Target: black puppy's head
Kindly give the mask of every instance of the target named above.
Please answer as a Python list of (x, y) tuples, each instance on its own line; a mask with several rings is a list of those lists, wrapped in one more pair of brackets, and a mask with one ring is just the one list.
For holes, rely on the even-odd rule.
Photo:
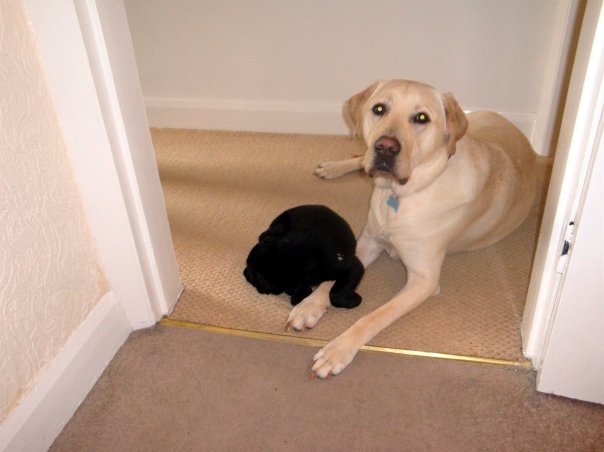
[(267, 231), (260, 236), (259, 241), (251, 250), (246, 262), (246, 267), (243, 273), (247, 281), (255, 287), (259, 293), (279, 295), (284, 291), (284, 272), (283, 266), (279, 257), (279, 238)]

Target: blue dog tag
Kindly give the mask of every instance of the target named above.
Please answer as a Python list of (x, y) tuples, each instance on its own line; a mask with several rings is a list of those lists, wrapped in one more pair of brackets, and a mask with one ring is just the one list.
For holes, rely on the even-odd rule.
[(391, 207), (395, 212), (397, 212), (399, 207), (399, 200), (392, 194), (388, 197), (387, 204), (387, 205)]

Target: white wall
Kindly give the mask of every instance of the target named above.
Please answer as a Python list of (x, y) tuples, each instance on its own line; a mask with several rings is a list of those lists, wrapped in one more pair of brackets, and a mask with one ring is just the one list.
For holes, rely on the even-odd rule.
[(52, 98), (39, 58), (35, 41), (24, 6), (19, 0), (2, 1), (0, 20), (0, 91), (2, 95), (0, 101), (0, 229), (0, 422), (4, 419), (36, 382), (38, 377), (59, 352), (108, 288), (97, 254)]
[(126, 0), (127, 11), (151, 126), (236, 129), (287, 132), (347, 133), (340, 115), (342, 102), (378, 78), (405, 78), (425, 81), (444, 91), (452, 91), (464, 109), (492, 109), (506, 113), (530, 136), (552, 61), (557, 58), (561, 33), (560, 10), (570, 3), (565, 0), (423, 0), (306, 0), (294, 1), (272, 0), (255, 1), (239, 0)]

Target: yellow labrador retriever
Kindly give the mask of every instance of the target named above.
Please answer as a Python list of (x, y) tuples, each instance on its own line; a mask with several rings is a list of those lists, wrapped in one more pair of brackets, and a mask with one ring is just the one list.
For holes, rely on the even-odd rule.
[[(438, 292), (441, 267), (446, 253), (487, 247), (507, 236), (525, 220), (534, 202), (538, 184), (537, 158), (525, 136), (509, 121), (494, 112), (476, 112), (466, 115), (451, 94), (443, 94), (428, 85), (413, 81), (393, 80), (377, 82), (347, 101), (345, 109), (356, 134), (362, 136), (367, 146), (365, 157), (321, 164), (315, 172), (319, 177), (333, 178), (354, 170), (363, 169), (374, 178), (375, 186), (371, 199), (367, 223), (358, 241), (356, 254), (366, 268), (384, 251), (401, 260), (407, 271), (407, 284), (395, 297), (373, 312), (361, 318), (343, 333), (331, 341), (315, 355), (311, 375), (323, 378), (340, 373), (353, 359), (358, 350), (382, 330)], [(325, 282), (291, 311), (286, 325), (297, 330), (314, 327), (329, 305), (329, 292), (334, 282)]]

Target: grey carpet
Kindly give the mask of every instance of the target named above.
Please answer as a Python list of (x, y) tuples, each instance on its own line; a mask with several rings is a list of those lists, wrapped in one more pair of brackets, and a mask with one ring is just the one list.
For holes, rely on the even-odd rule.
[(604, 407), (535, 392), (534, 372), (503, 367), (362, 352), (342, 375), (325, 381), (307, 379), (308, 366), (315, 349), (311, 347), (208, 333), (187, 329), (159, 326), (132, 334), (78, 411), (51, 448), (52, 452), (69, 451), (458, 451), (604, 451)]

